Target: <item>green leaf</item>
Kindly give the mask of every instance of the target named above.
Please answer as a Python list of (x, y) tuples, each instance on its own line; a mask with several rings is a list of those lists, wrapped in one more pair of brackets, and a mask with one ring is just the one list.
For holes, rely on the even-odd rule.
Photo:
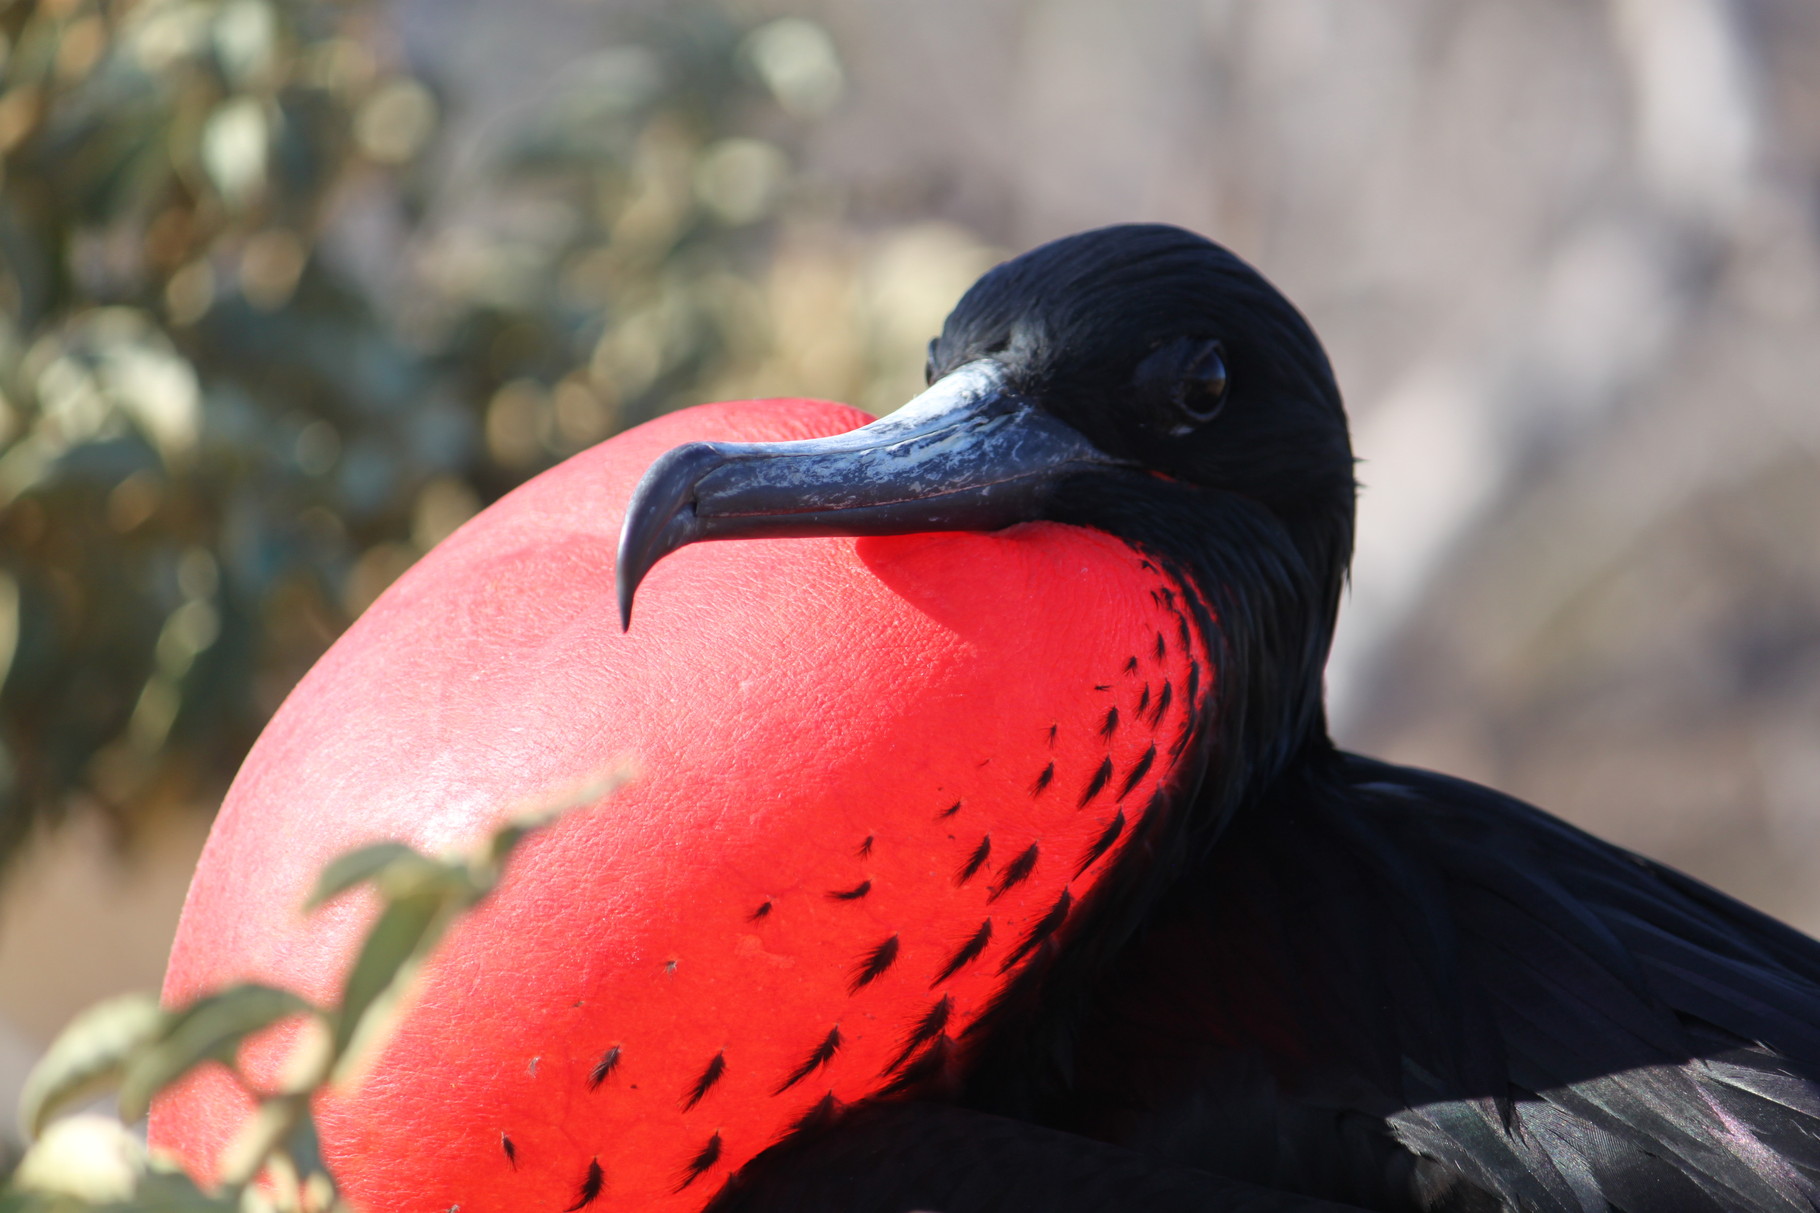
[(349, 853), (332, 862), (319, 879), (318, 888), (305, 909), (313, 909), (364, 880), (372, 883), (380, 895), (387, 900), (424, 896), (470, 902), (478, 895), (466, 864), (431, 858), (399, 842), (381, 842)]
[(505, 862), (523, 841), (554, 822), (556, 814), (538, 813), (524, 815), (509, 821), (494, 832), (478, 847), (474, 870), (488, 886), (496, 882)]
[(400, 1000), (424, 955), (433, 948), (457, 905), (453, 897), (426, 892), (391, 899), (370, 931), (349, 974), (334, 1021), (334, 1053), (337, 1059), (334, 1081), (344, 1082), (388, 1032), (398, 1013)]
[(128, 994), (104, 1001), (83, 1012), (62, 1032), (30, 1074), (20, 1096), (19, 1121), (31, 1136), (38, 1136), (50, 1116), (62, 1107), (88, 1098), (117, 1081), (130, 1057), (162, 1033), (168, 1017), (150, 994)]
[(221, 1182), (224, 1186), (237, 1187), (250, 1183), (266, 1165), (269, 1157), (289, 1135), (300, 1117), (307, 1113), (308, 1097), (305, 1093), (267, 1098), (261, 1102), (252, 1117), (247, 1120), (220, 1155)]
[[(204, 1192), (183, 1171), (162, 1169), (155, 1157), (149, 1170), (142, 1177), (130, 1209), (131, 1213), (234, 1213), (239, 1204), (228, 1196), (211, 1196)], [(116, 1213), (128, 1213), (125, 1208)]]
[(319, 1133), (312, 1114), (307, 1105), (285, 1144), (287, 1151), (310, 1199), (307, 1203), (316, 1208), (326, 1209), (334, 1193), (332, 1177), (322, 1155)]
[(145, 1114), (154, 1095), (206, 1060), (231, 1061), (244, 1039), (290, 1016), (315, 1011), (312, 1005), (292, 992), (256, 983), (243, 983), (203, 997), (174, 1015), (160, 1038), (132, 1058), (121, 1081), (119, 1099), (122, 1116), (130, 1122)]
[(359, 884), (373, 880), (388, 867), (409, 857), (422, 858), (413, 848), (400, 841), (381, 841), (341, 854), (327, 865), (320, 874), (315, 888), (305, 906), (306, 913), (313, 911)]
[(613, 795), (632, 778), (631, 765), (622, 761), (607, 768), (600, 774), (548, 799), (512, 814), (476, 848), (471, 862), (478, 893), (485, 894), (497, 880), (504, 863), (523, 841), (577, 809), (596, 804)]
[(413, 851), (395, 859), (374, 875), (373, 882), (378, 892), (389, 901), (423, 896), (459, 900), (472, 897), (474, 892), (465, 864), (434, 858)]

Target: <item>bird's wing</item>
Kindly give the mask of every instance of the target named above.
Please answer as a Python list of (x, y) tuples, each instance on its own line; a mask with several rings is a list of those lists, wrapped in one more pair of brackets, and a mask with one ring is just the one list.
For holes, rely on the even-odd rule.
[[(1820, 1208), (1820, 944), (1678, 873), (1607, 845), (1522, 803), (1463, 781), (1351, 759), (1349, 812), (1333, 825), (1362, 865), (1393, 884), (1404, 932), (1390, 953), (1429, 959), (1428, 994), (1411, 999), (1399, 1036), (1406, 1107), (1388, 1117), (1397, 1139), (1520, 1209), (1809, 1211)], [(1438, 1011), (1452, 1024), (1492, 1034), (1481, 1048), (1455, 1037), (1439, 1050), (1411, 1037), (1407, 1027)]]
[(1820, 1208), (1820, 945), (1694, 881), (1610, 846), (1517, 801), (1472, 784), (1345, 756), (1283, 784), (1245, 811), (1094, 986), (1089, 1011), (1069, 1024), (1028, 1026), (1027, 1036), (1065, 1042), (1067, 1061), (1046, 1089), (974, 1093), (977, 1101), (1126, 1145), (1162, 1162), (1381, 1209), (1571, 1213), (1790, 1213)]

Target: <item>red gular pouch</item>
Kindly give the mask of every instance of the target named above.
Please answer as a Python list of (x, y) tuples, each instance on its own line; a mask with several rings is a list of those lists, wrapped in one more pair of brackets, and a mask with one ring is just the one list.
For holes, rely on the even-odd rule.
[[(828, 1101), (857, 1102), (965, 1062), (967, 1026), (1048, 947), (1065, 947), (1081, 908), (1151, 809), (1183, 775), (1188, 737), (1213, 680), (1174, 583), (1135, 550), (1105, 533), (1044, 522), (984, 533), (696, 542), (650, 571), (629, 632), (616, 614), (613, 559), (625, 501), (657, 455), (691, 440), (762, 442), (840, 433), (871, 419), (839, 404), (778, 399), (704, 406), (651, 422), (566, 461), (489, 508), (401, 577), (302, 680), (258, 741), (226, 800), (187, 900), (163, 993), (172, 1005), (245, 978), (333, 1001), (374, 905), (351, 895), (307, 916), (300, 909), (322, 865), (353, 846), (391, 837), (434, 852), (472, 843), (510, 813), (627, 762), (635, 777), (606, 802), (573, 813), (520, 848), (498, 892), (452, 929), (423, 971), (409, 1012), (359, 1084), (319, 1103), (326, 1158), (355, 1207), (388, 1213), (516, 1213), (528, 1209), (698, 1210), (734, 1171)], [(204, 1067), (156, 1103), (151, 1139), (206, 1176), (251, 1107), (223, 1067)], [(278, 1030), (245, 1051), (256, 1079), (275, 1083), (287, 1039)]]

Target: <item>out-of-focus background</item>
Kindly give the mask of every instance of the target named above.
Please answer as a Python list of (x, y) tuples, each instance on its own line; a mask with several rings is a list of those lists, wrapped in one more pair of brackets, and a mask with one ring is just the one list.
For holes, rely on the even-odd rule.
[(243, 749), (313, 658), (411, 561), (517, 482), (630, 424), (701, 399), (770, 394), (836, 396), (882, 413), (918, 390), (924, 344), (972, 277), (1007, 254), (1084, 227), (1136, 218), (1179, 222), (1230, 244), (1295, 298), (1325, 338), (1350, 401), (1364, 487), (1356, 575), (1330, 677), (1337, 733), (1348, 746), (1494, 783), (1813, 929), (1820, 928), (1820, 5), (1800, 0), (845, 0), (0, 0), (0, 1105), (8, 1112), (23, 1067), (71, 1011), (108, 991), (155, 986), (194, 855)]

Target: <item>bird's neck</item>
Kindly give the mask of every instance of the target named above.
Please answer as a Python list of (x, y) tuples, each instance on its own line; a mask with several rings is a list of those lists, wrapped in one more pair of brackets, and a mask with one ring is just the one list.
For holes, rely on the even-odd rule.
[(1108, 530), (1157, 559), (1183, 584), (1217, 673), (1200, 740), (1203, 773), (1185, 829), (1189, 853), (1210, 845), (1234, 814), (1260, 799), (1273, 781), (1300, 756), (1329, 749), (1322, 693), (1322, 677), (1353, 537), (1349, 501), (1288, 516), (1242, 496), (1153, 481), (1139, 486), (1103, 481), (1070, 498), (1081, 524)]
[(1321, 678), (1350, 543), (1350, 511), (1330, 511), (1331, 522), (1288, 520), (1251, 500), (1173, 485), (1104, 478), (1073, 486), (1055, 520), (1110, 532), (1138, 549), (1178, 581), (1215, 672), (1192, 749), (1163, 811), (1149, 815), (1112, 876), (1084, 906), (1070, 944), (1008, 990), (971, 1031), (977, 1047), (960, 1099), (982, 1109), (1032, 1116), (1068, 1087), (1075, 1037), (1104, 974), (1164, 900), (1202, 880), (1223, 828), (1246, 812), (1270, 810), (1269, 792), (1286, 777), (1323, 768), (1331, 752), (1321, 700)]

